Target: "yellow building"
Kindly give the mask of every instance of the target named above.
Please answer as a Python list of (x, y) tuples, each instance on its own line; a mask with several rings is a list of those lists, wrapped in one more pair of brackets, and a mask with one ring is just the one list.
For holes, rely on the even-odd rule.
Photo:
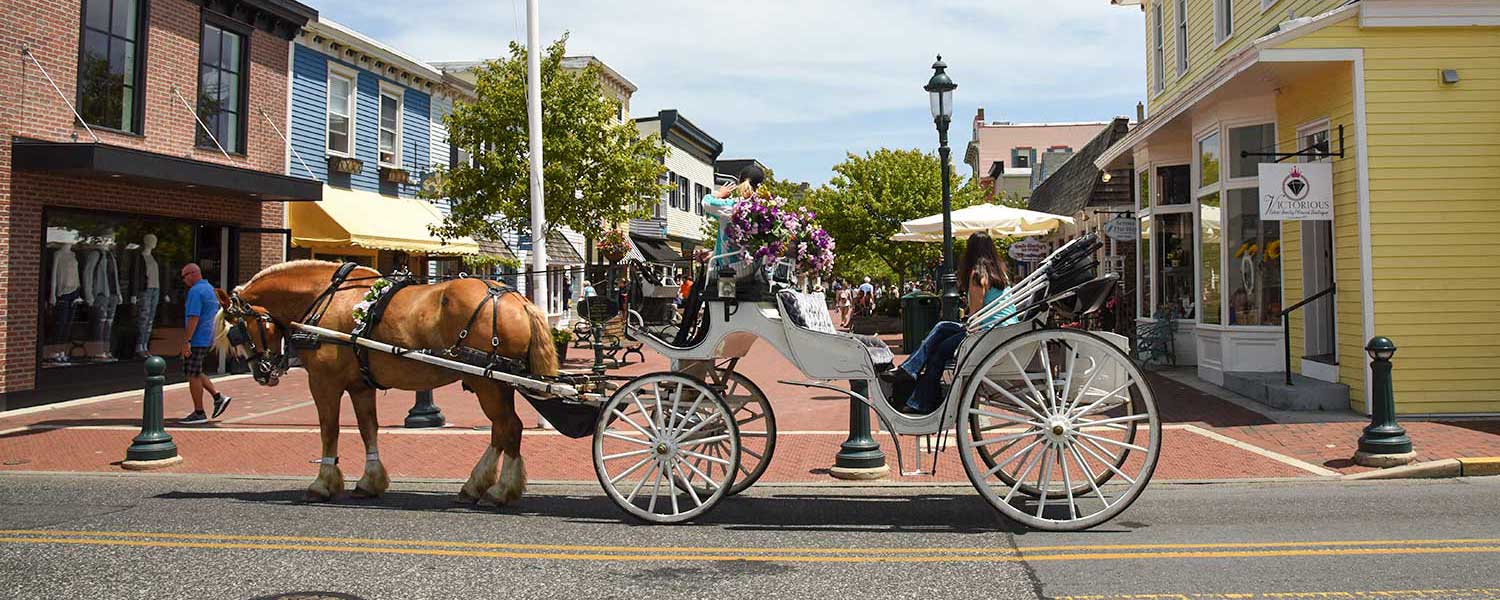
[[(1290, 314), (1290, 369), (1301, 376), (1347, 385), (1350, 408), (1369, 413), (1370, 377), (1364, 343), (1379, 334), (1397, 343), (1394, 377), (1397, 411), (1404, 414), (1500, 414), (1500, 325), (1495, 312), (1500, 290), (1494, 233), (1500, 222), (1500, 0), (1112, 0), (1116, 4), (1138, 5), (1145, 18), (1149, 116), (1095, 162), (1101, 169), (1134, 162), (1141, 228), (1138, 318), (1177, 318), (1179, 363), (1196, 364), (1200, 378), (1222, 385), (1242, 373), (1284, 373), (1282, 310), (1331, 287), (1336, 291)], [(1263, 188), (1258, 175), (1274, 163), (1332, 163), (1299, 167), (1318, 185), (1331, 186), (1331, 220), (1262, 220), (1262, 199), (1279, 191)]]

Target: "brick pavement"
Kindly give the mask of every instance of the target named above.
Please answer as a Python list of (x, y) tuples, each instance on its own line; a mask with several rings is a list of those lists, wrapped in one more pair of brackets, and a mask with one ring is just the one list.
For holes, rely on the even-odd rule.
[[(1158, 481), (1278, 477), (1316, 477), (1321, 469), (1344, 473), (1364, 470), (1350, 462), (1363, 422), (1345, 419), (1316, 423), (1278, 423), (1265, 415), (1154, 374), (1150, 375), (1165, 427)], [(221, 388), (237, 398), (222, 422), (200, 427), (168, 427), (186, 460), (169, 472), (311, 476), (316, 470), (307, 462), (319, 455), (315, 410), (307, 393), (305, 372), (293, 371), (276, 388), (263, 388), (244, 376), (220, 383)], [(0, 470), (79, 471), (115, 471), (139, 425), (140, 394), (127, 394), (110, 400), (10, 416), (0, 413)], [(773, 403), (780, 431), (777, 453), (763, 482), (832, 481), (827, 472), (847, 427), (848, 399), (835, 393), (776, 383), (781, 378), (799, 378), (794, 367), (763, 343), (739, 364), (740, 371), (763, 387)], [(450, 425), (440, 430), (407, 430), (400, 428), (414, 394), (391, 390), (378, 396), (382, 455), (393, 478), (463, 478), (486, 445), (488, 423), (471, 396), (454, 385), (434, 391)], [(1420, 460), (1500, 455), (1500, 420), (1407, 421), (1402, 422), (1414, 439)], [(531, 477), (538, 480), (594, 480), (588, 439), (573, 440), (536, 428), (536, 413), (523, 402), (519, 408), (528, 430), (523, 445)], [(346, 430), (339, 445), (348, 478), (356, 477), (362, 448), (351, 409), (340, 412)], [(955, 450), (940, 456), (937, 476), (891, 478), (914, 482), (967, 482)], [(166, 412), (170, 418), (191, 410), (185, 387), (165, 392)], [(614, 372), (629, 376), (667, 369), (665, 359), (648, 351), (648, 360)], [(894, 472), (897, 461), (887, 434), (876, 433)], [(569, 368), (586, 368), (585, 351), (572, 349)], [(1262, 450), (1246, 449), (1215, 438), (1215, 433)], [(906, 437), (907, 469), (913, 468), (912, 440)], [(1265, 451), (1286, 457), (1280, 461)]]

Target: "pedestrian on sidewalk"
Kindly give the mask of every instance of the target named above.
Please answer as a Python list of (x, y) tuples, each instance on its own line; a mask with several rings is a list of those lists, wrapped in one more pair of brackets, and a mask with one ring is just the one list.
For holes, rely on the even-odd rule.
[(220, 393), (209, 378), (203, 374), (203, 363), (213, 343), (214, 333), (214, 319), (220, 307), (219, 301), (214, 289), (203, 277), (199, 265), (190, 262), (181, 268), (181, 277), (188, 290), (185, 296), (185, 329), (189, 337), (184, 341), (182, 349), (183, 371), (188, 381), (190, 394), (195, 410), (177, 422), (181, 424), (198, 424), (207, 422), (210, 417), (205, 413), (202, 395), (205, 389), (209, 391), (213, 398), (212, 418), (218, 418), (228, 406), (232, 399)]

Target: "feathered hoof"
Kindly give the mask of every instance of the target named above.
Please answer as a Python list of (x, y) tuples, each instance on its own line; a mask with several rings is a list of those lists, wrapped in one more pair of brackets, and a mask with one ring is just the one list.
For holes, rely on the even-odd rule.
[(477, 495), (473, 494), (467, 489), (462, 489), (453, 499), (454, 502), (458, 504), (474, 504), (481, 500), (482, 494)]
[(518, 488), (508, 488), (502, 484), (498, 483), (486, 490), (483, 496), (479, 501), (479, 505), (499, 507), (508, 505), (519, 499), (522, 493), (522, 489)]
[(341, 474), (336, 467), (325, 465), (320, 470), (319, 475), (309, 487), (304, 495), (304, 500), (311, 502), (325, 502), (333, 499), (339, 494), (343, 492), (344, 481)]

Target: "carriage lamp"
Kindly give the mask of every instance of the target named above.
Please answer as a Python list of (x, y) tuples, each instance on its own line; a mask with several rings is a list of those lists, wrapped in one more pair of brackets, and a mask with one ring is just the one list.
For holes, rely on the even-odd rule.
[(943, 226), (943, 270), (941, 276), (942, 291), (941, 298), (941, 312), (943, 320), (956, 321), (958, 316), (959, 294), (954, 270), (951, 210), (950, 167), (949, 163), (948, 130), (953, 111), (953, 93), (957, 86), (946, 73), (946, 65), (939, 55), (932, 67), (934, 74), (924, 88), (930, 95), (931, 114), (939, 134), (939, 153), (942, 184)]
[(718, 279), (718, 297), (726, 299), (731, 299), (736, 297), (736, 277), (735, 270), (728, 265), (724, 265), (717, 271)]

